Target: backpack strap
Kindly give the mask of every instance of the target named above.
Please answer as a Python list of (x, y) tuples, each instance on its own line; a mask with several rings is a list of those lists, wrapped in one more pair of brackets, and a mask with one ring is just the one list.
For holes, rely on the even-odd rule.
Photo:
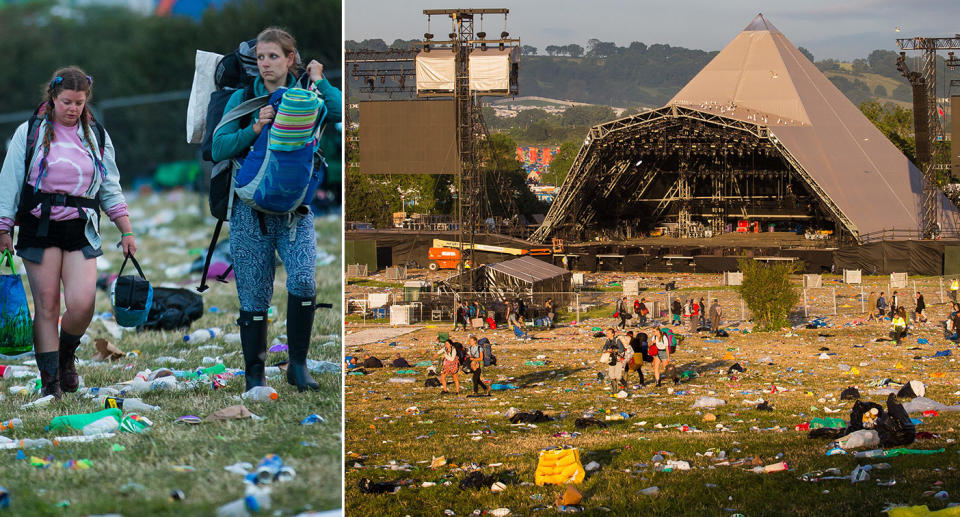
[(224, 221), (223, 219), (218, 219), (214, 231), (207, 253), (204, 263), (200, 285), (197, 288), (197, 292), (202, 293), (208, 289), (209, 287), (206, 282), (213, 254), (215, 250)]
[(220, 130), (225, 125), (230, 122), (237, 120), (254, 112), (262, 108), (268, 104), (270, 95), (263, 95), (265, 96), (256, 97), (246, 100), (225, 113), (215, 128), (213, 134)]

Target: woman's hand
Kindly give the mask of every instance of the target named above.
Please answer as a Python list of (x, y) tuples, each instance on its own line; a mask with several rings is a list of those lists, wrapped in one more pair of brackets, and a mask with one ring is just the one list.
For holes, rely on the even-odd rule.
[(259, 135), (265, 126), (273, 122), (275, 115), (275, 111), (273, 107), (269, 105), (260, 109), (258, 115), (258, 120), (253, 125), (253, 129), (255, 134)]
[(0, 233), (0, 252), (10, 250), (12, 253), (13, 249), (13, 245), (12, 238), (9, 232)]
[(311, 60), (307, 67), (307, 71), (309, 75), (311, 80), (315, 82), (323, 79), (323, 65), (315, 60)]
[(135, 255), (137, 248), (134, 235), (127, 235), (121, 238), (121, 246), (125, 258), (128, 255)]

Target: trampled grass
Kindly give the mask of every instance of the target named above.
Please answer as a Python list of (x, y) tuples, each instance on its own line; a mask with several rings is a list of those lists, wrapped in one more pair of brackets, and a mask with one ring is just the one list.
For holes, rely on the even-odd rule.
[[(341, 378), (339, 374), (314, 374), (323, 389), (318, 393), (298, 393), (282, 376), (268, 381), (281, 395), (277, 402), (242, 402), (243, 377), (231, 379), (223, 389), (202, 388), (194, 391), (151, 392), (141, 395), (145, 403), (161, 406), (159, 411), (144, 414), (155, 423), (147, 434), (119, 434), (113, 438), (82, 444), (68, 444), (23, 451), (27, 459), (17, 460), (17, 450), (0, 450), (0, 485), (9, 490), (12, 515), (76, 515), (118, 513), (124, 515), (212, 515), (217, 507), (245, 495), (242, 476), (225, 471), (223, 467), (239, 462), (257, 463), (267, 453), (276, 453), (297, 471), (294, 480), (273, 486), (272, 507), (283, 515), (339, 507), (341, 485)], [(199, 274), (191, 273), (167, 277), (163, 271), (197, 259), (197, 250), (207, 246), (213, 226), (198, 215), (207, 208), (194, 195), (164, 194), (129, 201), (140, 250), (137, 255), (153, 285), (169, 284), (198, 285)], [(87, 332), (92, 338), (105, 337), (125, 352), (139, 352), (112, 363), (82, 364), (77, 367), (87, 386), (107, 386), (131, 380), (138, 371), (166, 366), (175, 369), (194, 369), (204, 366), (203, 357), (221, 358), (228, 368), (243, 368), (239, 344), (229, 344), (218, 338), (201, 344), (184, 344), (181, 332), (127, 331), (115, 340), (96, 319)], [(340, 217), (319, 217), (316, 224), (321, 260), (317, 269), (318, 301), (334, 303), (334, 308), (317, 310), (310, 359), (339, 362), (341, 355)], [(20, 409), (20, 405), (38, 396), (11, 395), (7, 389), (28, 379), (1, 380), (0, 421), (20, 416), (25, 426), (2, 434), (13, 439), (48, 437), (82, 433), (44, 430), (54, 416), (99, 410), (93, 400), (69, 393), (59, 402), (44, 408)], [(238, 307), (235, 285), (211, 282), (211, 289), (204, 294), (205, 313), (191, 328), (220, 327), (226, 333), (235, 332)], [(219, 409), (241, 403), (265, 421), (240, 420), (192, 425), (174, 422), (182, 415), (206, 416)], [(286, 296), (284, 268), (278, 267), (273, 298), (277, 311), (269, 332), (269, 341), (285, 333)], [(120, 253), (112, 246), (120, 237), (114, 226), (103, 223), (105, 257), (112, 265), (99, 273), (116, 273), (121, 263)], [(65, 470), (58, 465), (72, 459), (89, 459), (93, 466), (87, 470)], [(97, 291), (97, 314), (112, 310), (106, 293)], [(47, 468), (32, 467), (29, 458), (51, 456), (54, 464)], [(299, 422), (314, 412), (324, 418), (324, 423), (306, 426)], [(95, 349), (92, 343), (78, 350), (80, 359), (89, 361)], [(268, 365), (287, 359), (285, 353), (268, 353)], [(186, 497), (181, 502), (169, 498), (172, 490), (181, 490)], [(159, 363), (161, 356), (183, 359), (177, 363)]]
[[(588, 515), (878, 515), (889, 504), (926, 505), (935, 510), (960, 500), (960, 448), (957, 443), (960, 413), (943, 413), (934, 417), (911, 416), (924, 420), (916, 429), (939, 436), (916, 441), (907, 448), (946, 450), (935, 455), (858, 459), (850, 455), (826, 456), (829, 440), (811, 439), (793, 427), (814, 417), (849, 417), (852, 401), (839, 401), (842, 389), (857, 385), (864, 399), (884, 404), (885, 397), (867, 394), (871, 383), (888, 378), (901, 382), (917, 379), (927, 384), (927, 397), (948, 405), (960, 403), (960, 374), (955, 361), (957, 346), (944, 339), (942, 329), (933, 324), (913, 329), (903, 345), (873, 341), (886, 335), (890, 323), (847, 326), (853, 316), (826, 317), (831, 327), (763, 333), (730, 332), (730, 338), (688, 337), (674, 358), (677, 372), (694, 370), (698, 377), (673, 385), (639, 387), (634, 373), (628, 399), (612, 398), (606, 384), (597, 383), (599, 349), (603, 340), (591, 337), (592, 328), (612, 325), (608, 310), (604, 318), (585, 320), (578, 326), (533, 333), (538, 339), (520, 343), (506, 330), (481, 332), (492, 340), (500, 365), (484, 369), (485, 379), (518, 385), (519, 389), (493, 392), (492, 398), (441, 395), (438, 388), (424, 388), (426, 367), (415, 367), (416, 375), (399, 375), (391, 368), (346, 377), (346, 511), (358, 515), (442, 515), (447, 509), (461, 515), (507, 507), (515, 515), (547, 515), (557, 512), (553, 501), (563, 487), (533, 485), (539, 450), (565, 444), (580, 448), (584, 465), (595, 460), (599, 465), (578, 488), (583, 492), (582, 511)], [(435, 333), (451, 329), (447, 324), (360, 347), (388, 363), (398, 352), (411, 363), (436, 360)], [(836, 466), (846, 476), (858, 465), (888, 463), (891, 469), (871, 471), (871, 479), (855, 484), (847, 480), (802, 481), (803, 474)], [(508, 488), (497, 494), (489, 487), (462, 490), (457, 485), (476, 467), (485, 475), (499, 475)], [(504, 415), (511, 406), (523, 411), (539, 410), (559, 420), (530, 425), (512, 425)], [(600, 419), (627, 411), (629, 419), (606, 421), (608, 428), (577, 429), (573, 421), (588, 411)], [(401, 483), (398, 493), (377, 495), (360, 492), (360, 479)], [(689, 461), (691, 471), (658, 471), (652, 457), (664, 450), (666, 460)], [(691, 408), (696, 399), (709, 396), (726, 399), (727, 405), (705, 410)], [(788, 471), (757, 475), (750, 468), (787, 461)], [(740, 314), (730, 290), (715, 290), (729, 313)], [(684, 286), (714, 283), (716, 275), (687, 276)], [(947, 306), (938, 304), (927, 308), (932, 320), (942, 321)], [(743, 401), (765, 398), (775, 410), (761, 411)], [(726, 375), (729, 367), (737, 361), (747, 369), (743, 374)], [(638, 492), (654, 485), (661, 491), (655, 499)], [(432, 459), (444, 455), (449, 465), (430, 469)], [(820, 315), (832, 309), (832, 298), (816, 309)], [(461, 374), (461, 390), (470, 392), (469, 378)], [(931, 358), (936, 351), (950, 349), (951, 357)], [(725, 322), (735, 329), (753, 327), (736, 321)], [(944, 502), (931, 494), (943, 490), (950, 495)], [(468, 333), (455, 332), (452, 338), (465, 343)], [(845, 374), (843, 365), (858, 368), (859, 374)], [(541, 356), (545, 366), (525, 365)], [(716, 422), (703, 421), (706, 412), (716, 416)], [(643, 365), (648, 384), (653, 368)], [(929, 305), (937, 300), (925, 286)], [(414, 383), (397, 383), (398, 378), (414, 379)], [(894, 486), (877, 485), (894, 478)], [(717, 459), (723, 450), (728, 465)]]

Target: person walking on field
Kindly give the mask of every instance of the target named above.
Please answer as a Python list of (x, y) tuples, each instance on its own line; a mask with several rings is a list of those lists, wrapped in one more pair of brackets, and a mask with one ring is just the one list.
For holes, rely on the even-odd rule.
[(877, 314), (877, 318), (879, 319), (884, 317), (886, 312), (887, 303), (884, 296), (884, 292), (880, 292), (879, 296), (876, 303)]
[(927, 318), (925, 314), (925, 302), (923, 296), (920, 292), (916, 292), (916, 304), (914, 316), (915, 321), (919, 323), (927, 323)]
[(662, 329), (655, 327), (648, 349), (649, 355), (653, 357), (654, 377), (657, 386), (660, 387), (662, 382), (661, 377), (661, 370), (666, 374), (666, 369), (670, 363), (670, 358), (669, 339)]
[(867, 321), (876, 321), (877, 319), (876, 315), (877, 299), (876, 293), (874, 291), (870, 291), (866, 307), (868, 312), (867, 315)]
[(709, 310), (710, 326), (710, 331), (713, 333), (717, 333), (719, 329), (720, 320), (722, 311), (717, 299), (715, 298)]
[(690, 323), (690, 331), (693, 333), (698, 333), (700, 320), (699, 315), (699, 304), (691, 298), (690, 303), (690, 308), (691, 306), (689, 325)]
[(606, 329), (606, 340), (601, 349), (601, 357), (607, 367), (607, 375), (610, 385), (612, 394), (619, 392), (619, 386), (623, 373), (623, 368), (624, 364), (623, 359), (625, 355), (625, 347), (621, 340), (615, 337), (615, 332), (613, 328)]
[[(244, 359), (246, 390), (266, 384), (265, 370), (268, 324), (267, 314), (274, 291), (275, 258), (278, 254), (286, 271), (287, 317), (286, 331), (290, 351), (285, 380), (300, 392), (321, 389), (306, 366), (315, 318), (317, 239), (313, 213), (307, 203), (288, 214), (268, 214), (245, 202), (234, 202), (230, 219), (230, 242), (240, 308), (240, 341)], [(282, 88), (296, 88), (301, 64), (294, 37), (282, 28), (270, 27), (261, 32), (256, 38), (256, 64), (259, 72), (249, 93), (246, 88), (235, 91), (224, 107), (224, 114), (250, 99), (244, 98), (250, 93), (256, 97), (273, 94)], [(264, 131), (271, 132), (288, 122), (290, 114), (278, 113), (270, 104), (251, 114), (247, 123), (239, 119), (226, 122), (213, 133), (212, 156), (215, 161), (243, 160)], [(323, 76), (323, 65), (313, 59), (306, 67), (309, 83), (307, 91), (326, 107), (326, 117), (317, 117), (312, 134), (317, 134), (342, 121), (342, 93)]]
[[(44, 90), (43, 103), (37, 110), (37, 118), (23, 123), (17, 128), (8, 144), (0, 175), (0, 251), (14, 251), (12, 233), (15, 221), (20, 220), (15, 252), (23, 259), (34, 303), (33, 338), (36, 362), (40, 371), (41, 395), (60, 399), (63, 392), (77, 392), (80, 378), (75, 365), (75, 353), (94, 313), (97, 275), (97, 257), (103, 255), (99, 228), (102, 209), (121, 233), (120, 245), (125, 256), (134, 256), (137, 248), (120, 182), (120, 173), (115, 160), (116, 150), (108, 133), (96, 122), (89, 107), (94, 79), (77, 67), (68, 67), (56, 71)], [(61, 297), (66, 311), (60, 313)], [(31, 149), (27, 143), (36, 138)]]
[(476, 336), (471, 335), (468, 340), (468, 359), (472, 373), (472, 384), (474, 395), (478, 395), (478, 389), (482, 387), (486, 395), (490, 395), (491, 389), (483, 381), (481, 377), (481, 370), (483, 366), (484, 351), (482, 347), (478, 344), (478, 340)]
[(619, 322), (617, 328), (621, 330), (625, 330), (627, 321), (630, 317), (627, 311), (627, 297), (622, 297), (624, 298), (618, 300), (616, 308), (616, 312)]
[(674, 299), (671, 305), (672, 323), (674, 326), (681, 325), (681, 315), (683, 311), (680, 300), (678, 299)]
[(460, 387), (458, 375), (460, 368), (459, 356), (451, 341), (449, 339), (444, 342), (444, 346), (438, 354), (442, 357), (442, 367), (440, 379), (442, 388), (441, 393), (449, 393), (446, 377), (451, 374), (455, 385), (457, 395), (460, 395)]
[(699, 321), (699, 328), (707, 327), (707, 308), (705, 304), (705, 301), (703, 297), (701, 297), (698, 303)]

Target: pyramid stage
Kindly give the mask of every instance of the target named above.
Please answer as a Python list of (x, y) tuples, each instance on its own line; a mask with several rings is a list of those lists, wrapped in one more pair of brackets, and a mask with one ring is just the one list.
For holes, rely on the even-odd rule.
[[(555, 237), (587, 247), (627, 245), (726, 249), (856, 247), (871, 243), (918, 241), (921, 227), (922, 173), (778, 30), (760, 14), (663, 107), (592, 127), (542, 225), (530, 236), (533, 242), (548, 243)], [(944, 195), (939, 195), (939, 222), (942, 239), (960, 239), (960, 214)], [(804, 235), (831, 237), (825, 242), (805, 240)], [(639, 237), (661, 233), (678, 239), (654, 238)], [(749, 237), (734, 232), (751, 229)]]

